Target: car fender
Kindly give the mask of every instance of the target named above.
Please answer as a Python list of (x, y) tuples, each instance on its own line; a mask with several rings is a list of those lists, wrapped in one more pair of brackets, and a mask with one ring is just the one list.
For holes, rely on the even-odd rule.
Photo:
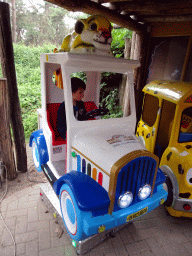
[(163, 172), (164, 174), (170, 178), (173, 188), (173, 203), (175, 200), (178, 196), (179, 192), (179, 188), (177, 179), (174, 173), (169, 166), (165, 165), (161, 166), (160, 168)]
[(76, 171), (72, 171), (64, 175), (53, 184), (53, 188), (56, 194), (59, 195), (61, 187), (65, 183), (70, 187), (73, 193), (76, 200), (76, 202), (80, 210), (85, 211), (92, 211), (93, 215), (94, 216), (98, 216), (102, 214), (107, 214), (110, 203), (110, 200), (107, 191), (98, 183), (93, 179), (87, 175), (81, 172)]
[(32, 133), (30, 137), (29, 146), (32, 147), (32, 142), (34, 138), (39, 152), (40, 158), (40, 165), (45, 164), (49, 161), (49, 157), (48, 152), (46, 141), (44, 136), (43, 131), (44, 130), (40, 129)]

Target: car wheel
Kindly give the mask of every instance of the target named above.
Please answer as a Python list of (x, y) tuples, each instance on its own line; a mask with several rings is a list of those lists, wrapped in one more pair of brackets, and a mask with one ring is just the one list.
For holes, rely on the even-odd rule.
[(79, 209), (77, 205), (76, 201), (73, 195), (73, 193), (69, 186), (66, 184), (64, 184), (61, 188), (59, 197), (61, 210), (63, 220), (66, 228), (71, 238), (77, 241), (78, 241), (82, 240), (83, 236), (83, 224), (84, 212)]
[(168, 190), (168, 195), (167, 199), (164, 204), (166, 207), (170, 207), (172, 205), (173, 201), (173, 188), (172, 183), (169, 177), (166, 177), (166, 181), (165, 182), (167, 186)]

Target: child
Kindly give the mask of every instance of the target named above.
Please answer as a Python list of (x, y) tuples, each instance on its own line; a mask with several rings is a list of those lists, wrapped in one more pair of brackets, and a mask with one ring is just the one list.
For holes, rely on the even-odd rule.
[[(82, 99), (84, 96), (84, 92), (86, 88), (86, 85), (81, 79), (74, 77), (72, 78), (71, 79), (72, 92), (73, 102), (73, 106), (74, 114), (77, 119), (81, 121), (83, 120), (87, 120), (86, 117), (86, 111)], [(61, 104), (57, 113), (57, 129), (61, 137), (66, 140), (66, 134), (67, 128), (66, 121), (65, 106), (65, 102), (61, 103)]]

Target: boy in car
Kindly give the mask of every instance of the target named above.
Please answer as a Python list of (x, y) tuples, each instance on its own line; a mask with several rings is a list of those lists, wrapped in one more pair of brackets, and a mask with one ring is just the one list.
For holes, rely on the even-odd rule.
[[(86, 88), (86, 84), (80, 79), (76, 77), (74, 77), (72, 78), (71, 79), (72, 93), (73, 103), (73, 107), (74, 115), (77, 119), (81, 121), (83, 120), (87, 120), (86, 114), (87, 112), (85, 109), (84, 103), (82, 100), (84, 96), (84, 92)], [(66, 140), (66, 134), (67, 128), (66, 119), (65, 108), (65, 104), (63, 101), (60, 106), (57, 113), (57, 129), (61, 137)]]

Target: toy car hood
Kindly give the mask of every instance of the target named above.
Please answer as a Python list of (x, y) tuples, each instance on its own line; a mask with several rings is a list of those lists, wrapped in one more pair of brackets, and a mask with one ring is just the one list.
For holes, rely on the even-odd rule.
[(80, 136), (76, 136), (72, 144), (72, 149), (85, 156), (94, 163), (97, 163), (100, 167), (104, 169), (110, 174), (111, 167), (120, 159), (126, 155), (133, 151), (140, 150), (146, 150), (144, 146), (140, 142), (134, 134), (123, 131), (117, 132), (115, 131), (110, 133), (106, 132), (102, 132), (95, 134), (87, 133)]

